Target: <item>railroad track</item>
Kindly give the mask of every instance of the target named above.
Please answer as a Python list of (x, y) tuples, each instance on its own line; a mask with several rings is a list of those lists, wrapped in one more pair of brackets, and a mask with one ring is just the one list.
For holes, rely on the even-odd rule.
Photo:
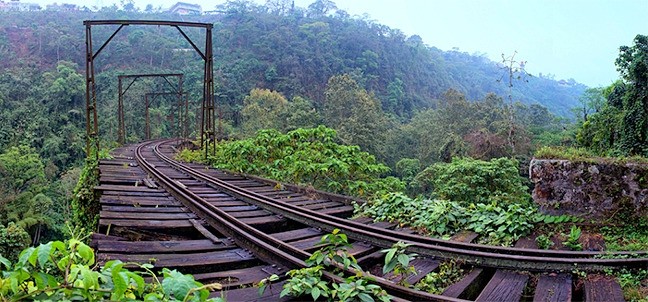
[[(408, 277), (408, 283), (415, 284), (428, 273), (437, 270), (444, 260), (453, 259), (463, 262), (468, 273), (459, 281), (449, 286), (442, 295), (433, 295), (403, 287), (383, 278), (377, 278), (376, 282), (397, 298), (408, 300), (431, 300), (454, 301), (464, 299), (482, 301), (520, 300), (553, 301), (585, 300), (590, 301), (617, 301), (623, 299), (619, 284), (612, 278), (595, 272), (585, 276), (572, 275), (573, 270), (593, 272), (622, 267), (645, 269), (647, 258), (627, 258), (629, 253), (605, 254), (615, 259), (600, 259), (601, 252), (577, 252), (536, 250), (533, 242), (519, 241), (514, 248), (486, 246), (451, 240), (439, 240), (413, 234), (409, 230), (395, 229), (393, 224), (372, 222), (367, 219), (348, 219), (352, 213), (351, 198), (277, 183), (267, 180), (240, 176), (199, 165), (179, 163), (173, 160), (173, 141), (156, 141), (117, 151), (128, 156), (101, 162), (101, 184), (97, 189), (102, 193), (101, 202), (102, 207), (99, 233), (93, 238), (100, 260), (114, 259), (143, 262), (154, 260), (156, 266), (177, 268), (185, 272), (194, 273), (198, 280), (225, 283), (225, 293), (230, 300), (277, 300), (279, 290), (269, 291), (261, 299), (250, 285), (272, 274), (283, 275), (287, 269), (304, 267), (304, 261), (318, 246), (321, 235), (338, 228), (352, 239), (350, 252), (366, 270), (373, 271), (382, 264), (382, 249), (400, 240), (412, 245), (408, 248), (422, 257), (413, 262), (419, 274)], [(327, 273), (329, 279), (340, 278)]]

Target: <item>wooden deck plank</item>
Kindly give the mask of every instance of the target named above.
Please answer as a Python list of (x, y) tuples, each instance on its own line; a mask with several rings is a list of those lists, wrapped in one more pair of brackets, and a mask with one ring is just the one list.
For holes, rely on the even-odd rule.
[(624, 301), (623, 292), (615, 277), (603, 275), (590, 275), (584, 282), (584, 286), (585, 302), (601, 302), (605, 301), (607, 302)]
[(160, 253), (183, 252), (188, 253), (202, 251), (213, 251), (227, 249), (231, 249), (233, 246), (221, 244), (214, 244), (210, 239), (201, 239), (197, 240), (183, 240), (161, 241), (113, 241), (101, 240), (97, 241), (98, 252), (103, 253), (123, 254), (144, 252), (149, 253)]
[(445, 289), (442, 295), (447, 297), (456, 298), (473, 300), (479, 295), (480, 291), (484, 286), (486, 284), (492, 273), (489, 274), (490, 271), (479, 268), (475, 268), (458, 282), (451, 285)]
[(230, 268), (234, 268), (242, 265), (243, 263), (256, 260), (252, 254), (241, 249), (231, 249), (229, 250), (207, 252), (193, 253), (179, 255), (174, 253), (170, 254), (126, 254), (104, 253), (100, 254), (102, 262), (109, 260), (118, 259), (124, 262), (151, 263), (158, 267), (174, 268), (183, 267), (218, 266), (223, 269)]
[(191, 219), (195, 219), (196, 215), (192, 213), (164, 213), (138, 212), (119, 212), (105, 211), (101, 211), (99, 216), (103, 219), (134, 219), (157, 220), (172, 220)]
[(133, 228), (152, 229), (164, 229), (187, 228), (193, 228), (193, 226), (188, 219), (178, 220), (167, 220), (163, 221), (157, 220), (147, 220), (125, 219), (108, 219), (100, 218), (99, 225), (106, 226), (117, 226)]
[(292, 240), (296, 240), (313, 237), (321, 238), (324, 234), (316, 229), (312, 228), (303, 228), (294, 230), (269, 234), (279, 240), (285, 241)]
[(517, 272), (506, 270), (497, 270), (492, 278), (475, 301), (518, 301), (521, 299), (523, 291), (529, 278), (528, 276)]
[(572, 300), (572, 279), (570, 274), (562, 273), (558, 274), (544, 274), (539, 277), (536, 287), (533, 300), (535, 302), (566, 302)]

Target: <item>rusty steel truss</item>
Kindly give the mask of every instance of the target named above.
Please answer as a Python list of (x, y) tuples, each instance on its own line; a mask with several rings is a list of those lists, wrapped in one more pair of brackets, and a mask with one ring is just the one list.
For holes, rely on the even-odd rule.
[[(178, 103), (176, 104), (178, 109), (178, 117), (177, 121), (176, 130), (179, 134), (178, 137), (187, 138), (188, 104), (188, 98), (185, 94), (184, 101), (182, 97), (183, 95), (179, 95), (179, 99)], [(172, 95), (178, 95), (177, 93), (173, 92), (162, 92), (160, 93), (147, 93), (144, 95), (145, 105), (145, 113), (146, 117), (145, 122), (145, 140), (151, 140), (150, 120), (150, 116), (149, 112), (150, 104), (157, 96)], [(175, 124), (173, 122), (174, 117), (173, 113), (170, 115), (171, 119), (171, 125)]]
[[(177, 29), (204, 61), (204, 72), (201, 129), (200, 138), (201, 147), (205, 147), (205, 157), (211, 141), (213, 144), (212, 152), (215, 153), (214, 83), (213, 72), (213, 61), (212, 34), (213, 24), (209, 23), (184, 22), (174, 21), (140, 20), (85, 20), (84, 24), (86, 28), (86, 100), (86, 153), (89, 157), (91, 153), (91, 144), (94, 140), (94, 147), (99, 151), (99, 132), (97, 112), (97, 99), (94, 60), (124, 26), (135, 25), (170, 26)], [(105, 25), (120, 25), (113, 34), (94, 53), (92, 39), (92, 26), (102, 26)], [(183, 30), (182, 27), (195, 28), (205, 28), (205, 47), (203, 51), (191, 40)], [(95, 156), (98, 157), (98, 152), (95, 152)]]
[[(122, 75), (118, 75), (118, 141), (121, 145), (125, 143), (124, 99), (123, 97), (130, 87), (140, 78), (147, 78), (160, 77), (164, 79), (174, 91), (174, 93), (163, 93), (166, 95), (175, 94), (178, 99), (178, 104), (180, 111), (178, 122), (181, 123), (183, 115), (182, 116), (183, 84), (183, 74), (173, 73), (168, 73), (166, 74), (144, 74)], [(179, 137), (186, 138), (186, 130), (184, 129), (180, 130), (181, 124), (177, 128), (179, 131), (175, 134)], [(172, 84), (169, 80), (168, 77), (173, 77), (177, 78), (177, 85)], [(130, 80), (130, 81), (124, 90), (123, 86), (124, 80)], [(148, 118), (147, 120), (147, 128), (148, 126)], [(151, 138), (147, 136), (147, 140)], [(148, 104), (146, 108), (148, 111)]]

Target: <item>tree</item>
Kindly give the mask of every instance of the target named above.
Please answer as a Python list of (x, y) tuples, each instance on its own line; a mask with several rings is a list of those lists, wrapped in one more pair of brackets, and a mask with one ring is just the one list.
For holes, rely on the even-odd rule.
[(0, 183), (4, 184), (14, 195), (29, 190), (36, 191), (38, 187), (44, 185), (45, 179), (44, 166), (38, 154), (31, 148), (27, 146), (22, 146), (10, 148), (0, 155)]
[(591, 114), (578, 130), (577, 141), (583, 146), (604, 155), (648, 155), (648, 36), (636, 35), (633, 46), (621, 46), (619, 56), (615, 62), (622, 79), (614, 83), (600, 92), (605, 96), (606, 101), (599, 111)]
[(321, 124), (321, 118), (319, 114), (313, 106), (312, 102), (300, 96), (295, 96), (288, 104), (287, 109), (284, 114), (285, 126), (285, 131), (289, 131), (301, 128), (314, 128)]
[(626, 46), (621, 46), (619, 56), (615, 62), (623, 80), (627, 85), (627, 90), (624, 96), (623, 101), (624, 114), (623, 117), (623, 126), (621, 140), (621, 147), (623, 152), (629, 154), (637, 154), (648, 155), (648, 36), (644, 35), (637, 35), (634, 40), (634, 45), (630, 47)]
[(589, 115), (591, 114), (600, 112), (602, 110), (606, 100), (603, 93), (603, 88), (598, 87), (596, 88), (589, 88), (583, 93), (579, 99), (581, 106), (579, 113), (578, 119), (581, 119), (583, 121), (587, 121)]
[(308, 6), (308, 16), (312, 18), (322, 17), (327, 15), (328, 13), (333, 12), (338, 9), (336, 5), (333, 1), (329, 0), (317, 0)]
[(275, 91), (271, 91), (267, 89), (256, 89), (251, 90), (249, 95), (244, 98), (244, 106), (241, 112), (243, 120), (243, 132), (248, 136), (252, 135), (257, 131), (263, 129), (272, 129), (281, 130), (285, 129), (285, 121), (281, 118), (285, 113), (288, 102), (283, 95)]
[(387, 127), (387, 121), (381, 108), (379, 103), (375, 97), (359, 86), (355, 80), (348, 74), (334, 76), (329, 79), (325, 94), (325, 101), (322, 115), (326, 124), (331, 127), (337, 130), (340, 138), (345, 144), (352, 145), (359, 145), (362, 149), (374, 154), (380, 155), (382, 151), (380, 143), (383, 141), (385, 131)]

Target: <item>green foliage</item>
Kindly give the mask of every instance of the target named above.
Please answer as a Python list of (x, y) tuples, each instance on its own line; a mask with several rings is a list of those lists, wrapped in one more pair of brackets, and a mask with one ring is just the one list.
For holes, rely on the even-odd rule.
[(180, 151), (180, 152), (175, 155), (175, 159), (180, 161), (192, 163), (202, 163), (202, 164), (206, 163), (206, 161), (204, 157), (204, 153), (200, 150), (193, 150), (186, 148), (181, 150)]
[(461, 263), (454, 260), (449, 260), (440, 264), (438, 271), (429, 273), (415, 285), (415, 289), (425, 291), (434, 294), (440, 294), (450, 285), (459, 281), (464, 275), (464, 271), (461, 267)]
[(601, 91), (606, 98), (606, 102), (602, 105), (600, 110), (590, 115), (589, 119), (585, 120), (578, 131), (577, 138), (581, 145), (601, 155), (619, 155), (630, 156), (635, 155), (648, 156), (648, 113), (647, 109), (648, 99), (648, 42), (648, 36), (638, 34), (635, 38), (633, 46), (620, 46), (619, 55), (615, 62), (617, 69), (621, 75), (621, 79)]
[[(158, 276), (151, 270), (152, 266), (148, 264), (124, 263), (118, 260), (107, 261), (102, 267), (95, 266), (94, 251), (78, 239), (70, 239), (65, 242), (54, 241), (25, 249), (21, 252), (18, 260), (14, 263), (1, 256), (0, 298), (9, 301), (32, 300), (84, 300), (88, 301), (109, 300), (182, 301), (217, 301), (208, 299), (209, 289), (221, 289), (220, 284), (202, 285), (189, 275), (184, 275), (174, 270), (163, 269), (161, 275), (164, 279), (160, 282)], [(124, 266), (136, 266), (141, 271), (130, 271)], [(145, 278), (149, 278), (153, 281), (146, 283)]]
[(266, 89), (255, 89), (251, 90), (249, 95), (244, 98), (244, 106), (241, 112), (243, 120), (243, 131), (247, 136), (251, 136), (259, 130), (266, 129), (272, 129), (281, 130), (285, 129), (285, 121), (279, 117), (285, 113), (288, 103), (284, 96), (277, 92)]
[(514, 203), (500, 204), (494, 202), (489, 204), (476, 204), (474, 208), (471, 212), (471, 217), (468, 221), (467, 228), (477, 233), (488, 236), (482, 239), (485, 243), (499, 245), (509, 245), (520, 238), (528, 234), (533, 230), (537, 215), (539, 215), (536, 208), (528, 204), (516, 204)]
[(417, 273), (416, 268), (409, 263), (416, 258), (417, 254), (413, 253), (407, 254), (405, 249), (412, 244), (406, 244), (400, 240), (388, 249), (381, 250), (382, 253), (385, 253), (385, 259), (383, 269), (383, 275), (393, 271), (394, 278), (399, 280), (397, 284), (404, 286), (410, 286), (407, 283), (407, 278), (411, 275), (416, 275)]
[(644, 218), (640, 218), (633, 223), (619, 226), (606, 226), (601, 228), (601, 232), (604, 237), (606, 245), (606, 250), (611, 251), (641, 251), (648, 250), (648, 221)]
[(73, 193), (72, 206), (75, 224), (83, 227), (87, 229), (96, 229), (100, 208), (99, 201), (94, 189), (99, 183), (99, 170), (97, 161), (91, 154), (87, 159), (76, 186)]
[(381, 178), (380, 176), (388, 172), (389, 168), (377, 162), (374, 156), (361, 151), (359, 147), (336, 144), (336, 131), (322, 126), (313, 129), (298, 129), (282, 134), (275, 130), (265, 130), (258, 132), (256, 136), (241, 141), (223, 142), (217, 144), (216, 157), (210, 157), (210, 163), (219, 168), (245, 173), (264, 176), (284, 182), (304, 184), (334, 192), (363, 197), (380, 191), (403, 190), (404, 184), (394, 177)]
[(540, 249), (548, 249), (555, 244), (550, 240), (551, 235), (543, 235), (545, 234), (537, 236), (535, 240), (537, 245)]
[(406, 158), (402, 158), (396, 163), (395, 167), (395, 171), (397, 174), (404, 182), (409, 184), (420, 171), (421, 167), (420, 160), (416, 159)]
[(625, 156), (613, 156), (615, 157), (608, 156), (602, 157), (594, 152), (584, 148), (576, 148), (572, 147), (568, 148), (558, 147), (552, 147), (544, 146), (536, 151), (534, 157), (544, 159), (563, 159), (578, 162), (595, 163), (603, 161), (609, 163), (613, 163), (624, 164), (629, 162), (636, 163), (648, 163), (648, 158), (639, 156), (623, 157)]
[(635, 302), (643, 302), (648, 301), (648, 294), (646, 294), (648, 289), (646, 285), (646, 280), (648, 280), (648, 270), (644, 269), (636, 270), (631, 271), (626, 269), (622, 269), (615, 272), (617, 279), (623, 290), (625, 300)]
[(325, 123), (336, 130), (340, 139), (344, 144), (351, 145), (357, 145), (373, 154), (381, 154), (381, 147), (377, 144), (384, 140), (384, 133), (387, 128), (387, 121), (379, 103), (373, 96), (359, 86), (357, 82), (348, 74), (338, 76), (334, 76), (329, 79), (325, 93), (325, 101), (322, 115)]
[(15, 194), (27, 191), (37, 191), (39, 186), (43, 186), (45, 179), (44, 166), (39, 155), (31, 148), (26, 146), (8, 148), (4, 153), (0, 154), (0, 178), (4, 186), (7, 186), (8, 189)]
[(321, 266), (328, 265), (333, 267), (334, 271), (340, 273), (342, 269), (347, 269), (352, 268), (357, 270), (361, 270), (357, 263), (357, 260), (347, 251), (351, 246), (346, 235), (342, 233), (339, 233), (339, 229), (334, 229), (331, 233), (322, 237), (319, 244), (324, 246), (312, 254), (310, 258), (306, 260), (306, 264), (310, 267), (315, 266)]
[[(350, 245), (346, 235), (335, 229), (332, 233), (323, 236), (319, 243), (325, 245), (306, 260), (307, 268), (291, 270), (286, 274), (290, 277), (286, 282), (280, 296), (283, 297), (288, 295), (297, 298), (307, 295), (311, 296), (314, 301), (324, 297), (329, 301), (382, 301), (386, 302), (391, 300), (389, 295), (377, 285), (370, 283), (371, 279), (361, 270), (356, 260), (347, 250)], [(344, 283), (329, 283), (322, 279), (323, 270), (327, 268), (337, 272), (339, 276), (344, 276), (342, 269), (352, 268), (356, 270), (356, 275), (344, 278)]]
[(571, 226), (570, 233), (568, 234), (567, 241), (563, 242), (563, 244), (573, 250), (582, 250), (582, 245), (579, 243), (579, 239), (581, 235), (582, 231), (579, 227), (575, 226)]
[(583, 148), (568, 148), (556, 147), (544, 146), (535, 151), (534, 157), (544, 159), (564, 159), (572, 161), (585, 161), (595, 156), (593, 153)]
[(0, 256), (3, 256), (12, 261), (18, 259), (19, 252), (23, 249), (27, 247), (31, 242), (30, 236), (24, 229), (18, 226), (14, 222), (9, 222), (6, 228), (0, 223)]
[(416, 176), (414, 180), (415, 185), (421, 188), (421, 193), (432, 193), (440, 198), (467, 203), (489, 203), (493, 202), (516, 203), (526, 203), (530, 201), (530, 196), (527, 192), (527, 188), (523, 185), (523, 181), (519, 174), (517, 161), (513, 159), (502, 158), (485, 161), (466, 158), (454, 158), (451, 163), (437, 163), (427, 168)]
[(469, 204), (452, 201), (435, 199), (433, 200), (420, 198), (412, 199), (400, 193), (388, 193), (379, 198), (373, 199), (362, 205), (356, 205), (356, 214), (372, 217), (377, 221), (397, 221), (402, 225), (406, 225), (416, 228), (420, 231), (427, 234), (446, 237), (463, 230), (470, 230), (482, 235), (488, 243), (494, 244), (509, 245), (512, 241), (529, 234), (534, 227), (534, 223), (541, 220), (544, 215), (538, 214), (536, 209), (528, 203), (524, 204), (508, 203)]

